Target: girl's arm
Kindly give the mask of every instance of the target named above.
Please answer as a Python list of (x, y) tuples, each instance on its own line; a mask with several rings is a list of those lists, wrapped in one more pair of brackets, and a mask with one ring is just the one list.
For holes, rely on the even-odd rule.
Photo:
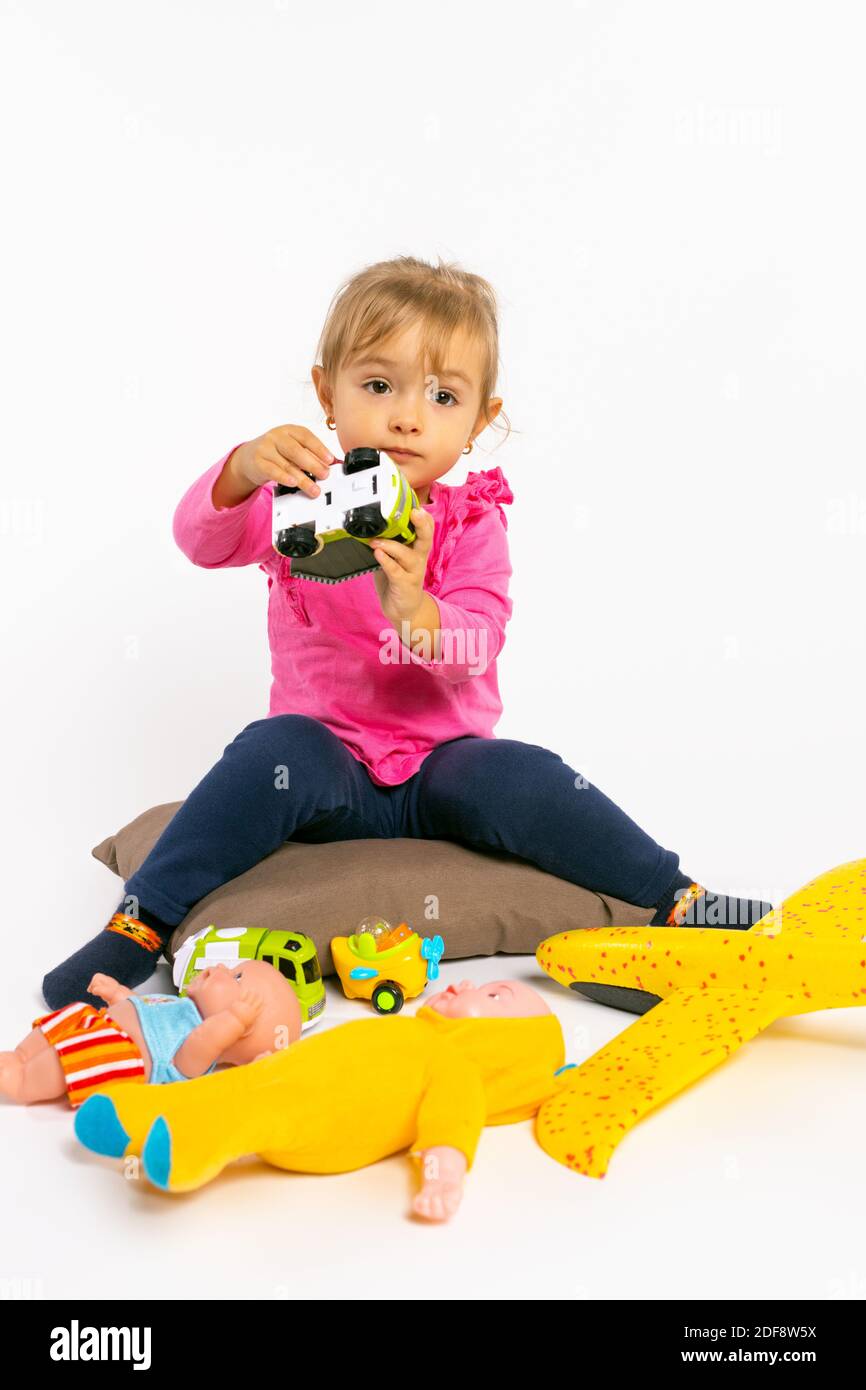
[[(451, 556), (436, 595), (425, 592), (424, 612), (430, 615), (431, 659), (426, 658), (411, 649), (409, 658), (454, 684), (484, 673), (500, 652), (504, 643), (506, 625), (511, 616), (513, 605), (507, 593), (512, 571), (505, 528), (497, 509), (493, 509), (472, 520), (462, 533)], [(438, 611), (438, 631), (433, 631), (433, 605)], [(439, 659), (431, 658), (438, 649)]]
[(230, 508), (218, 508), (213, 502), (212, 491), (230, 457), (239, 446), (235, 446), (189, 487), (177, 507), (173, 519), (173, 536), (179, 547), (195, 565), (206, 568), (216, 568), (260, 563), (273, 554), (272, 537), (272, 497), (275, 484), (270, 482), (254, 490), (245, 500)]

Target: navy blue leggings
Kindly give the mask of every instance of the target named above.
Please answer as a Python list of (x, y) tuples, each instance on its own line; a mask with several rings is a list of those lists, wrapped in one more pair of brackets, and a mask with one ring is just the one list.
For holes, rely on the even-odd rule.
[(657, 905), (680, 867), (678, 855), (661, 847), (618, 807), (547, 748), (518, 741), (469, 735), (436, 746), (412, 777), (397, 786), (382, 787), (373, 782), (366, 769), (324, 724), (306, 715), (284, 714), (254, 721), (241, 731), (186, 799), (139, 868), (125, 884), (125, 893), (168, 925), (178, 925), (197, 902), (219, 886), (245, 872), (288, 840), (315, 843), (364, 838), (424, 838), (452, 840), (474, 848), (506, 852), (572, 883), (645, 907)]

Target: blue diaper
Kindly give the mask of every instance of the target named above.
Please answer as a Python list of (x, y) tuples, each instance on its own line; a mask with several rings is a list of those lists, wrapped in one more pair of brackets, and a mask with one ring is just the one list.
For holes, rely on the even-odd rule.
[[(194, 1003), (187, 997), (159, 994), (132, 994), (126, 997), (135, 1005), (151, 1060), (150, 1084), (162, 1084), (190, 1079), (183, 1075), (174, 1064), (173, 1058), (185, 1040), (204, 1021)], [(214, 1071), (217, 1065), (214, 1061), (204, 1074)]]

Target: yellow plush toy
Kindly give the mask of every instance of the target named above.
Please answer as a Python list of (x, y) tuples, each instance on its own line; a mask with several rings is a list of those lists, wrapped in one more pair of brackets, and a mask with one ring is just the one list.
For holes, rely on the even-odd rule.
[(537, 992), (518, 980), (450, 986), (409, 1019), (404, 1016), (353, 1021), (247, 1065), (164, 1088), (117, 1083), (86, 1101), (76, 1116), (75, 1133), (84, 1146), (112, 1156), (142, 1155), (144, 1176), (168, 1193), (200, 1188), (234, 1160), (253, 1153), (279, 1168), (312, 1173), (342, 1173), (407, 1149), (419, 1161), (435, 1153), (449, 1171), (452, 1196), (444, 1203), (422, 1192), (415, 1198), (415, 1212), (441, 1220), (455, 1210), (464, 1171), (471, 1166), (482, 1127), (536, 1116), (536, 1137), (546, 1153), (574, 1171), (603, 1178), (616, 1144), (645, 1115), (730, 1056), (739, 1046), (783, 1015), (866, 1004), (866, 859), (841, 866), (807, 884), (746, 932), (682, 927), (585, 929), (554, 936), (538, 947), (538, 962), (553, 979), (567, 986), (594, 983), (640, 991), (661, 1001), (580, 1067), (565, 1068), (561, 1026)]
[(111, 1156), (141, 1155), (144, 1175), (157, 1187), (173, 1194), (201, 1187), (237, 1158), (255, 1154), (276, 1167), (307, 1173), (336, 1173), (358, 1168), (407, 1149), (423, 1171), (423, 1185), (414, 1202), (414, 1212), (430, 1219), (447, 1219), (456, 1208), (483, 1126), (528, 1119), (560, 1085), (565, 1052), (561, 1025), (538, 992), (519, 980), (474, 985), (468, 980), (439, 992), (412, 1017), (367, 1018), (336, 1027), (241, 1068), (215, 1073), (171, 1087), (150, 1088), (115, 1082), (87, 1100), (76, 1115), (75, 1134), (87, 1148)]
[(866, 1005), (866, 859), (844, 864), (809, 882), (746, 932), (712, 928), (655, 927), (590, 929), (563, 933), (545, 940), (536, 951), (539, 964), (557, 982), (579, 991), (582, 983), (641, 992), (660, 1000), (614, 1040), (567, 1074), (567, 1086), (541, 1107), (536, 1124), (537, 1141), (553, 1158), (588, 1176), (603, 1178), (615, 1147), (638, 1120), (716, 1066), (779, 1017), (830, 1008)]

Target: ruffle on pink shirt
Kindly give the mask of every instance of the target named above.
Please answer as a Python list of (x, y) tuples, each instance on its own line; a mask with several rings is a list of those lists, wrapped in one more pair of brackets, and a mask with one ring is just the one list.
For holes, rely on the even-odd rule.
[[(464, 485), (452, 486), (435, 481), (430, 484), (428, 505), (435, 504), (435, 510), (443, 512), (436, 517), (433, 549), (428, 559), (424, 589), (434, 594), (442, 584), (453, 550), (468, 521), (475, 516), (498, 507), (503, 524), (507, 530), (507, 518), (501, 506), (513, 502), (513, 493), (499, 466), (492, 469), (469, 473)], [(293, 614), (299, 623), (309, 626), (312, 622), (303, 600), (304, 585), (310, 583), (291, 574), (291, 560), (275, 554), (275, 577), (285, 592)]]
[(443, 493), (446, 500), (445, 516), (437, 521), (434, 537), (434, 547), (428, 561), (424, 587), (431, 592), (438, 591), (444, 578), (448, 563), (455, 546), (468, 520), (497, 506), (505, 529), (509, 523), (501, 505), (513, 503), (513, 493), (500, 468), (468, 473), (466, 483), (455, 488), (435, 482), (430, 486), (430, 500), (438, 503)]
[[(277, 555), (275, 551), (276, 568), (275, 572), (277, 581), (284, 590), (286, 594), (289, 606), (296, 620), (303, 625), (310, 626), (312, 621), (303, 602), (302, 589), (303, 581), (291, 573), (290, 560), (286, 557)], [(271, 580), (269, 576), (269, 588)]]

